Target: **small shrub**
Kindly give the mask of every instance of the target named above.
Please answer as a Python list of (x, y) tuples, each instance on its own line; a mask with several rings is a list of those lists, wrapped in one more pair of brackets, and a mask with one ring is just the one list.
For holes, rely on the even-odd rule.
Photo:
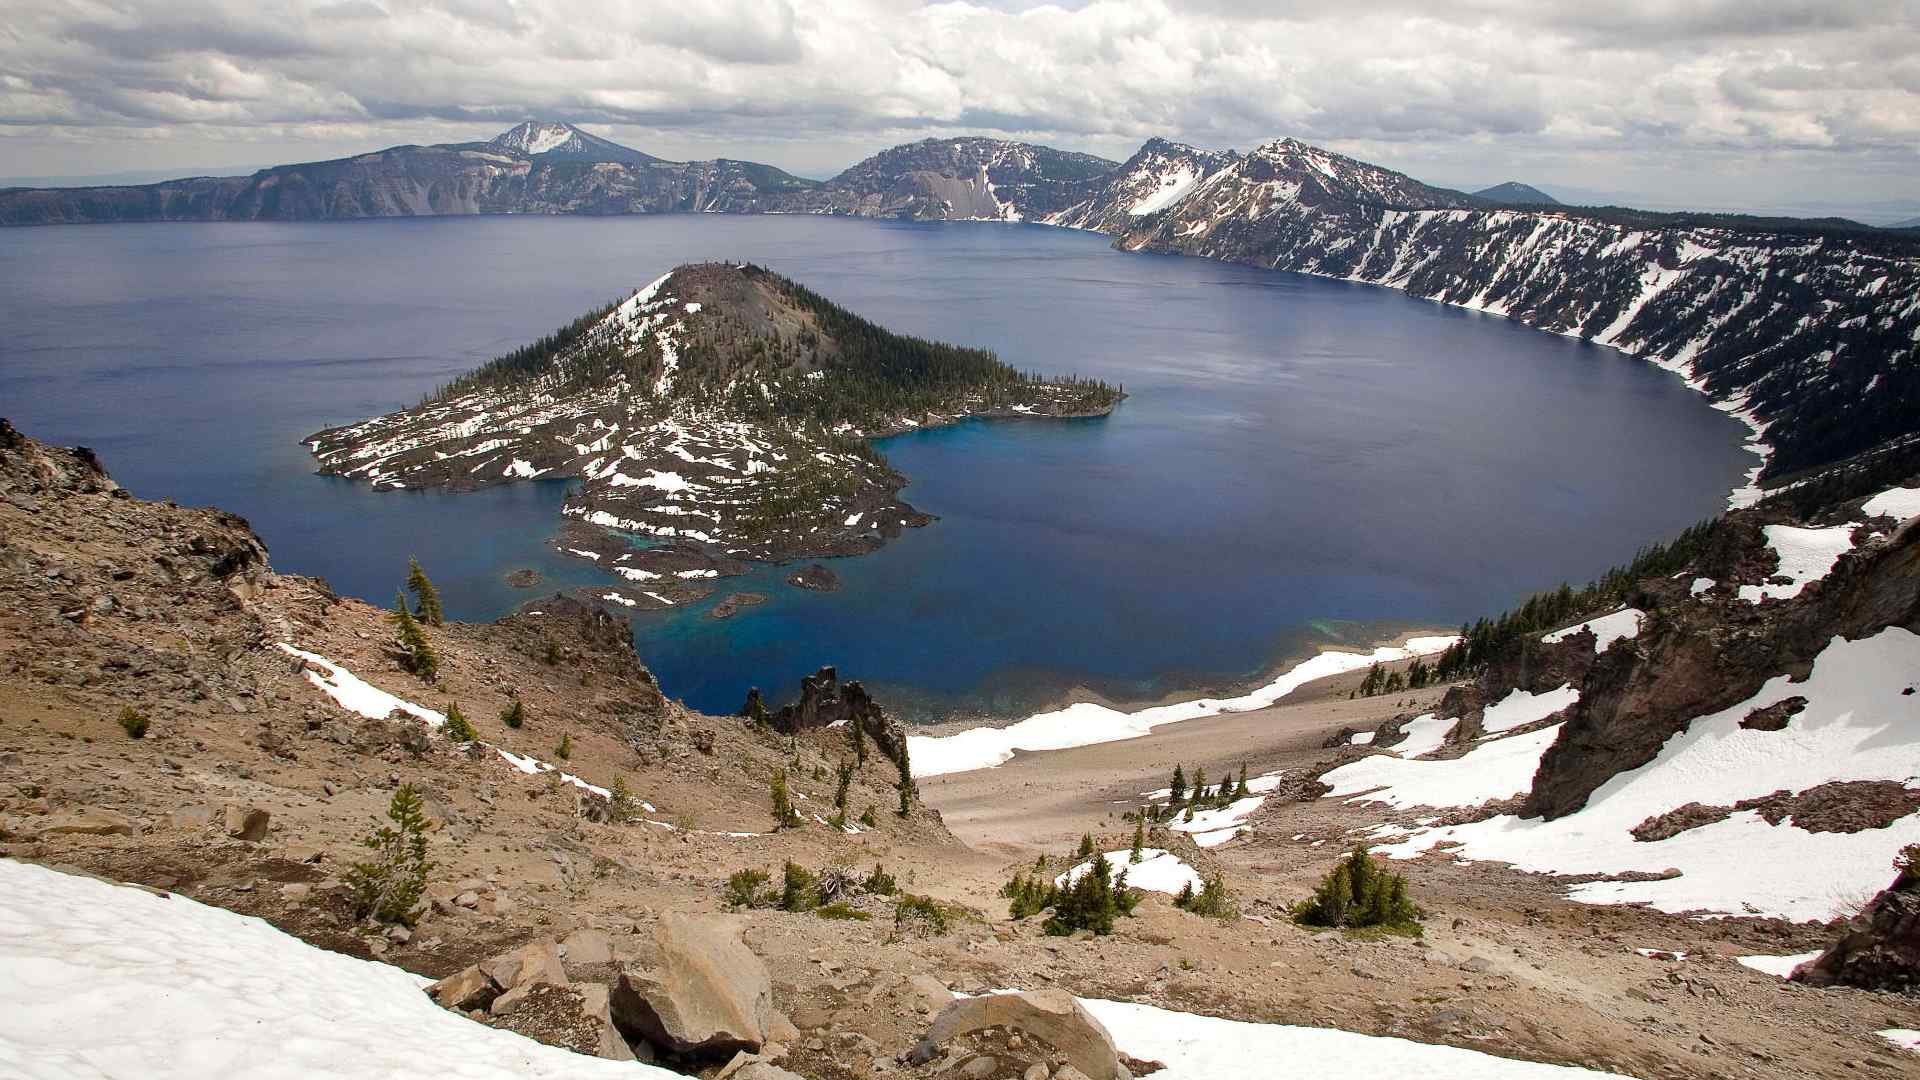
[(477, 733), (455, 702), (449, 704), (446, 714), (446, 721), (441, 730), (452, 742), (460, 744), (469, 743), (477, 740)]
[(916, 930), (935, 935), (944, 935), (950, 930), (952, 915), (948, 908), (930, 897), (920, 895), (906, 894), (898, 898), (895, 905), (895, 922), (897, 930)]
[(724, 896), (726, 903), (738, 907), (757, 907), (770, 906), (775, 898), (768, 886), (769, 876), (765, 871), (750, 868), (737, 871), (728, 878)]
[(394, 792), (387, 815), (392, 824), (379, 826), (360, 842), (375, 853), (372, 859), (352, 865), (345, 875), (360, 917), (371, 916), (383, 922), (411, 923), (412, 912), (424, 890), (427, 873), (433, 864), (427, 860), (426, 817), (420, 796), (410, 784)]
[(609, 789), (610, 816), (615, 823), (625, 823), (637, 819), (640, 813), (639, 801), (631, 792), (622, 776), (616, 776)]
[(1084, 834), (1076, 852), (1076, 857), (1080, 859), (1086, 859), (1092, 856), (1094, 852), (1094, 844), (1090, 834)]
[(820, 905), (813, 913), (822, 918), (836, 920), (870, 921), (871, 915), (867, 912), (852, 907), (843, 901)]
[(1095, 855), (1089, 868), (1068, 884), (1060, 887), (1051, 904), (1055, 912), (1042, 927), (1048, 935), (1066, 936), (1084, 928), (1098, 935), (1111, 934), (1113, 927), (1113, 920), (1119, 909), (1114, 893), (1114, 883), (1111, 865), (1103, 855)]
[(1379, 869), (1363, 845), (1359, 845), (1328, 874), (1311, 897), (1296, 904), (1292, 912), (1295, 921), (1306, 926), (1349, 929), (1378, 928), (1418, 936), (1421, 932), (1418, 909), (1408, 897), (1404, 878), (1399, 874)]
[(869, 806), (863, 812), (858, 820), (861, 825), (870, 828), (877, 828), (878, 822), (877, 816), (874, 806)]
[(558, 643), (549, 639), (546, 643), (543, 658), (544, 662), (549, 665), (558, 665), (562, 658), (562, 652)]
[(500, 718), (505, 727), (512, 729), (520, 729), (523, 725), (525, 717), (523, 703), (516, 697), (502, 713)]
[(142, 739), (147, 734), (150, 724), (148, 717), (131, 707), (123, 707), (118, 717), (118, 723), (129, 738), (136, 739)]
[(801, 824), (801, 818), (793, 806), (784, 768), (776, 768), (770, 782), (770, 801), (776, 829), (785, 829)]
[(870, 894), (889, 896), (894, 895), (897, 891), (897, 884), (895, 878), (886, 872), (881, 865), (876, 864), (874, 870), (861, 884), (862, 890)]
[(558, 760), (565, 761), (570, 759), (572, 748), (570, 733), (563, 733), (563, 738), (554, 751), (554, 755)]
[(1202, 889), (1196, 894), (1189, 883), (1183, 886), (1182, 892), (1175, 900), (1176, 906), (1197, 915), (1212, 917), (1224, 917), (1232, 915), (1234, 911), (1222, 876), (1217, 874), (1204, 881)]
[(795, 863), (788, 860), (783, 868), (783, 883), (779, 905), (782, 910), (793, 912), (811, 910), (819, 905), (816, 875)]
[(1002, 887), (1000, 894), (1009, 900), (1009, 916), (1016, 919), (1024, 919), (1054, 906), (1058, 901), (1060, 891), (1052, 880), (1038, 875), (1033, 876), (1017, 873), (1014, 877)]

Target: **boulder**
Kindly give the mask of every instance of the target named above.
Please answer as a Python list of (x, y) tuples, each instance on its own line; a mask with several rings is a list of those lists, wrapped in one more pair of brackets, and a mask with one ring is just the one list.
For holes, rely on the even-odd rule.
[(569, 970), (577, 970), (587, 966), (611, 963), (614, 958), (611, 935), (604, 931), (595, 929), (580, 929), (566, 936), (560, 943), (560, 951)]
[(49, 816), (33, 823), (28, 831), (41, 836), (68, 834), (91, 835), (131, 835), (133, 831), (132, 821), (120, 814), (104, 810), (82, 810), (76, 812)]
[(557, 943), (548, 938), (530, 943), (480, 963), (477, 967), (503, 991), (511, 991), (541, 982), (565, 988), (570, 983), (559, 955)]
[(442, 979), (426, 988), (426, 992), (442, 1007), (455, 1010), (486, 1009), (501, 992), (501, 988), (476, 965)]
[(1850, 986), (1872, 990), (1910, 992), (1920, 987), (1920, 880), (1903, 870), (1892, 886), (1877, 895), (1862, 914), (1849, 922), (1836, 942), (1815, 960), (1799, 966), (1791, 975), (1792, 980), (1815, 986)]
[(931, 1061), (943, 1044), (960, 1035), (997, 1026), (1040, 1038), (1054, 1047), (1071, 1065), (1092, 1080), (1132, 1080), (1108, 1031), (1066, 991), (1050, 989), (1013, 994), (993, 994), (954, 1000), (937, 1015), (929, 1031), (909, 1053), (908, 1062), (917, 1065)]
[(723, 1059), (741, 1051), (755, 1052), (765, 1043), (773, 1019), (771, 981), (763, 962), (741, 942), (737, 918), (668, 912), (657, 922), (655, 933), (657, 966), (648, 972), (624, 971), (612, 992), (612, 1020), (630, 1040), (642, 1039), (663, 1051), (683, 1057)]
[(267, 810), (256, 807), (229, 804), (225, 809), (225, 830), (230, 837), (249, 842), (258, 842), (266, 839), (270, 824), (270, 814)]

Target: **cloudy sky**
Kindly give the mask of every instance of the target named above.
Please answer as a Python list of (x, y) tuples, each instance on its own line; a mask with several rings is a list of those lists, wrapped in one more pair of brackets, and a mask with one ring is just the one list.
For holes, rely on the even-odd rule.
[(237, 171), (394, 145), (485, 138), (523, 118), (563, 119), (664, 157), (745, 156), (823, 177), (884, 146), (931, 135), (997, 134), (1123, 158), (1151, 134), (1224, 149), (1294, 135), (1443, 184), (1475, 187), (1515, 177), (1569, 195), (1628, 197), (1643, 205), (1845, 210), (1872, 221), (1920, 214), (1920, 0), (1392, 0), (1003, 2), (922, 4), (899, 0), (7, 0), (0, 24), (0, 177), (77, 177), (126, 172)]

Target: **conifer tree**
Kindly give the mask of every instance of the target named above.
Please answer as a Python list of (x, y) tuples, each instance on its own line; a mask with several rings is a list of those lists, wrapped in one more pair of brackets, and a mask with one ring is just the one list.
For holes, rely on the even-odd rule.
[(1090, 833), (1084, 833), (1076, 853), (1077, 858), (1085, 859), (1091, 856), (1094, 851), (1094, 845)]
[(863, 724), (857, 716), (849, 724), (854, 756), (854, 763), (856, 768), (863, 768), (866, 760), (866, 738)]
[(787, 783), (786, 770), (782, 767), (774, 770), (770, 786), (770, 793), (772, 810), (776, 823), (776, 829), (784, 829), (800, 824), (800, 817), (793, 807)]
[(437, 678), (438, 656), (419, 624), (408, 609), (404, 593), (396, 595), (396, 607), (390, 618), (394, 622), (407, 669), (429, 683)]
[(1244, 761), (1240, 767), (1237, 788), (1235, 792), (1235, 798), (1246, 798), (1249, 794), (1249, 790), (1247, 784), (1247, 770)]
[(1192, 783), (1193, 787), (1192, 802), (1196, 804), (1205, 800), (1207, 791), (1205, 770), (1202, 766), (1195, 770)]
[(477, 733), (462, 713), (456, 701), (448, 704), (445, 723), (441, 729), (453, 743), (468, 743), (477, 740)]
[(554, 755), (558, 760), (565, 761), (570, 759), (572, 748), (570, 733), (563, 733), (562, 739), (554, 751)]
[(386, 922), (406, 924), (412, 921), (413, 911), (424, 890), (427, 872), (433, 865), (427, 858), (427, 821), (422, 800), (411, 784), (400, 787), (391, 799), (387, 815), (392, 824), (380, 826), (360, 842), (375, 854), (367, 861), (355, 863), (345, 875), (359, 913)]
[(502, 711), (501, 720), (504, 726), (513, 729), (520, 729), (524, 722), (524, 710), (522, 702), (518, 698), (514, 698), (506, 709)]
[(417, 602), (415, 614), (423, 621), (437, 628), (445, 623), (441, 602), (435, 587), (427, 577), (416, 559), (410, 557), (410, 570), (406, 588), (415, 595)]
[(760, 692), (757, 687), (752, 687), (749, 691), (740, 715), (749, 720), (757, 726), (765, 726), (768, 721), (768, 714), (765, 708)]
[(1137, 864), (1143, 861), (1143, 851), (1145, 839), (1145, 831), (1146, 809), (1143, 807), (1136, 822), (1136, 827), (1131, 848), (1129, 862), (1133, 864)]
[(1176, 764), (1171, 783), (1170, 807), (1176, 807), (1185, 801), (1187, 788), (1183, 765)]
[(622, 774), (616, 776), (609, 789), (610, 816), (615, 823), (623, 823), (633, 820), (638, 814), (638, 801), (632, 794)]
[(850, 783), (855, 769), (850, 763), (843, 761), (839, 766), (835, 800), (836, 812), (831, 823), (837, 828), (845, 829), (846, 823)]

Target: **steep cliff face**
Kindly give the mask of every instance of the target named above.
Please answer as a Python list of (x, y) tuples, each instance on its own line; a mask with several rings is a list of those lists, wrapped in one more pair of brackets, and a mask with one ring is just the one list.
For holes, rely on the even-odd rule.
[[(1117, 240), (1123, 248), (1195, 255), (1389, 286), (1422, 297), (1511, 317), (1535, 327), (1614, 346), (1680, 372), (1730, 409), (1752, 416), (1774, 449), (1765, 475), (1780, 476), (1857, 453), (1915, 429), (1908, 404), (1920, 394), (1920, 251), (1876, 236), (1783, 232), (1691, 223), (1672, 215), (1613, 219), (1598, 211), (1485, 209), (1475, 199), (1285, 139), (1207, 173), (1212, 156), (1165, 155), (1155, 168), (1162, 178), (1205, 173), (1183, 197), (1150, 215), (1130, 219)], [(1119, 221), (1110, 207), (1084, 212), (1087, 221)]]
[[(1594, 792), (1616, 775), (1644, 766), (1696, 718), (1713, 714), (1754, 697), (1763, 684), (1782, 675), (1803, 680), (1813, 661), (1836, 639), (1861, 640), (1892, 627), (1920, 633), (1920, 520), (1886, 535), (1883, 526), (1850, 523), (1875, 516), (1855, 511), (1845, 523), (1820, 528), (1802, 526), (1778, 510), (1743, 511), (1721, 523), (1718, 549), (1683, 578), (1646, 582), (1628, 602), (1649, 613), (1635, 641), (1599, 655), (1583, 678), (1571, 680), (1580, 692), (1554, 744), (1542, 758), (1522, 815), (1553, 819), (1580, 811)], [(1816, 532), (1832, 533), (1848, 549), (1833, 561), (1832, 569), (1787, 597), (1765, 583), (1793, 574), (1791, 538)], [(1482, 694), (1493, 700), (1515, 686), (1513, 664), (1495, 666), (1482, 681)], [(1789, 702), (1770, 713), (1746, 717), (1742, 725), (1754, 730), (1781, 730), (1797, 712)], [(1537, 649), (1543, 652), (1578, 651), (1577, 638)], [(1757, 602), (1751, 598), (1763, 588), (1770, 593)]]
[(830, 180), (820, 191), (799, 199), (796, 207), (817, 212), (863, 216), (945, 220), (1039, 220), (1086, 196), (1092, 185), (1116, 168), (1113, 162), (1093, 156), (997, 139), (960, 138), (924, 141), (891, 148), (859, 163)]

